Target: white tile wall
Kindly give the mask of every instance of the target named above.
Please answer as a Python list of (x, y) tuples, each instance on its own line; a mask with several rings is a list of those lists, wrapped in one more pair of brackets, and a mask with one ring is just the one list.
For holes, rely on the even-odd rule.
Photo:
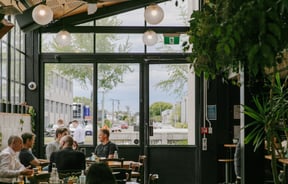
[[(27, 132), (31, 132), (31, 119), (30, 115), (26, 114), (22, 114), (4, 113), (0, 113), (0, 150), (1, 150), (6, 147), (7, 147), (8, 141), (9, 136), (13, 135), (17, 135), (21, 136), (22, 133)], [(20, 119), (23, 119), (24, 122), (23, 127), (21, 125), (20, 123)], [(21, 126), (22, 127), (22, 130), (21, 131)]]

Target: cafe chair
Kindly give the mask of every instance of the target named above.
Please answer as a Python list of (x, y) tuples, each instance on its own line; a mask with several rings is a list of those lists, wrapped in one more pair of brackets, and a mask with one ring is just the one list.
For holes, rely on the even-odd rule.
[(108, 158), (104, 159), (101, 159), (100, 162), (102, 162), (106, 164), (111, 168), (123, 168), (124, 158)]
[(146, 157), (146, 155), (139, 155), (138, 162), (132, 162), (130, 165), (131, 170), (132, 170), (131, 174), (131, 178), (136, 178), (136, 181), (139, 182), (141, 181), (141, 177), (143, 180), (144, 170), (145, 163)]
[(131, 169), (121, 168), (112, 168), (112, 173), (114, 176), (116, 180), (117, 184), (124, 184), (128, 181), (130, 181), (131, 177)]

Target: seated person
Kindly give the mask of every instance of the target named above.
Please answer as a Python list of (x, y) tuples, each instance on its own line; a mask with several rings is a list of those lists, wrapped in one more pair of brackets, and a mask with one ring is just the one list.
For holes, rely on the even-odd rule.
[(58, 151), (60, 148), (60, 143), (59, 143), (61, 138), (66, 135), (69, 135), (69, 133), (68, 129), (64, 127), (61, 127), (56, 129), (55, 137), (55, 141), (53, 142), (48, 143), (46, 147), (46, 158), (49, 159), (50, 159), (50, 154), (51, 156), (52, 152)]
[(31, 166), (33, 169), (35, 166), (39, 166), (46, 163), (46, 165), (49, 161), (48, 160), (40, 159), (36, 158), (32, 152), (31, 149), (33, 148), (35, 141), (35, 134), (27, 132), (28, 133), (24, 133), (21, 135), (23, 142), (23, 147), (20, 152), (19, 155), (19, 159), (22, 164), (26, 167)]
[(69, 135), (64, 135), (60, 140), (60, 150), (52, 153), (50, 157), (50, 163), (48, 169), (50, 173), (52, 169), (52, 165), (54, 162), (59, 173), (59, 177), (62, 178), (60, 174), (63, 173), (69, 173), (76, 172), (80, 175), (81, 174), (81, 170), (85, 170), (86, 164), (85, 156), (84, 153), (77, 151), (73, 150), (72, 145), (73, 147), (73, 138)]
[(109, 139), (110, 133), (108, 129), (101, 129), (98, 136), (99, 140), (102, 143), (96, 146), (95, 153), (97, 157), (114, 158), (114, 152), (119, 150), (116, 144), (112, 143)]
[(116, 184), (116, 182), (111, 170), (110, 169), (106, 164), (102, 163), (93, 163), (89, 168), (86, 177), (86, 184)]
[(30, 176), (33, 174), (33, 170), (31, 169), (26, 168), (20, 163), (18, 159), (16, 159), (17, 155), (17, 153), (21, 150), (23, 145), (22, 138), (18, 136), (10, 136), (8, 140), (8, 147), (4, 149), (0, 152), (0, 183), (4, 184), (7, 183), (12, 183), (14, 178), (16, 178), (20, 176), (20, 175), (25, 176)]

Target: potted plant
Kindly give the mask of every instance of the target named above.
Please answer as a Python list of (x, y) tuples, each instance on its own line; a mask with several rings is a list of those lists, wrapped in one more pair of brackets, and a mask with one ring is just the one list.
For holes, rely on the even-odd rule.
[(284, 154), (283, 147), (274, 141), (282, 142), (281, 135), (285, 135), (287, 141), (288, 137), (287, 130), (288, 122), (288, 103), (287, 99), (288, 95), (287, 84), (287, 77), (282, 85), (279, 73), (275, 76), (275, 82), (273, 78), (271, 82), (270, 96), (264, 96), (253, 97), (253, 101), (255, 105), (255, 109), (244, 105), (244, 113), (253, 119), (253, 120), (243, 128), (251, 128), (251, 130), (245, 138), (245, 143), (249, 143), (252, 142), (255, 150), (259, 148), (264, 142), (268, 143), (266, 145), (268, 154), (272, 156), (271, 165), (274, 183), (280, 183), (278, 176), (279, 174), (277, 168), (277, 157), (283, 158)]
[[(271, 68), (282, 62), (288, 42), (288, 20), (285, 15), (288, 13), (288, 4), (283, 0), (278, 1), (258, 0), (260, 1), (250, 0), (245, 1), (239, 0), (232, 1), (226, 0), (221, 1), (209, 1), (204, 4), (201, 9), (192, 13), (190, 23), (190, 29), (187, 33), (189, 37), (189, 42), (182, 44), (185, 51), (193, 50), (187, 59), (192, 63), (192, 64), (197, 75), (204, 74), (206, 78), (213, 79), (217, 76), (227, 78), (230, 71), (239, 72), (239, 69), (245, 68), (245, 73), (252, 77), (264, 72), (266, 68)], [(260, 23), (255, 25), (255, 20)]]
[[(243, 71), (249, 80), (244, 85), (249, 86), (259, 75), (265, 77), (274, 76), (278, 66), (282, 64), (287, 51), (285, 50), (288, 44), (288, 20), (286, 16), (288, 13), (288, 5), (285, 0), (274, 1), (264, 0), (249, 0), (245, 1), (239, 0), (232, 1), (226, 0), (221, 1), (205, 1), (201, 9), (192, 13), (190, 23), (190, 29), (187, 33), (189, 37), (189, 42), (183, 44), (184, 51), (192, 51), (188, 58), (197, 75), (203, 75), (208, 79), (213, 79), (217, 76), (227, 79), (230, 72), (236, 72)], [(271, 154), (275, 148), (273, 145), (274, 140), (273, 136), (279, 136), (274, 132), (279, 129), (285, 129), (286, 124), (282, 125), (283, 119), (279, 120), (280, 112), (285, 113), (284, 109), (278, 112), (274, 116), (270, 114), (266, 116), (261, 116), (269, 112), (274, 112), (275, 108), (279, 108), (283, 105), (279, 98), (284, 94), (283, 88), (279, 86), (279, 77), (272, 77), (271, 84), (267, 87), (271, 89), (271, 95), (261, 103), (260, 96), (254, 99), (256, 109), (252, 108), (246, 107), (246, 115), (256, 118), (269, 118), (269, 120), (259, 119), (255, 119), (254, 125), (263, 127), (258, 131), (252, 132), (245, 142), (253, 141), (256, 150), (265, 139), (271, 149)], [(276, 179), (278, 175), (274, 168), (276, 160), (272, 154), (273, 171), (273, 175), (275, 183), (280, 182)], [(253, 128), (252, 122), (247, 128)], [(267, 76), (267, 68), (271, 69)]]

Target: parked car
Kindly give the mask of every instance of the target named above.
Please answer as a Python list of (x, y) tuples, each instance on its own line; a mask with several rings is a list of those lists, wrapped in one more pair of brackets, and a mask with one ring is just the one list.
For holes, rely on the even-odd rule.
[(122, 131), (121, 128), (121, 124), (115, 123), (113, 125), (112, 123), (111, 132), (121, 132)]
[(121, 125), (121, 129), (128, 129), (129, 128), (128, 123), (124, 122), (122, 122)]
[(55, 136), (55, 132), (56, 132), (53, 128), (47, 127), (46, 129), (45, 127), (44, 135), (47, 137), (54, 137)]
[(88, 123), (85, 127), (85, 135), (88, 136), (92, 136), (93, 134), (93, 127), (91, 123)]

